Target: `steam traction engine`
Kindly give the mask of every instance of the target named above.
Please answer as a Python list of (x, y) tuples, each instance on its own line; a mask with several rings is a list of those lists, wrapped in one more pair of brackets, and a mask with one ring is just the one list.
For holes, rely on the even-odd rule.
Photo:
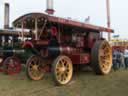
[[(62, 85), (66, 84), (71, 80), (73, 73), (73, 66), (76, 64), (84, 65), (86, 64), (90, 64), (95, 72), (96, 74), (100, 74), (104, 75), (109, 73), (111, 69), (112, 63), (112, 51), (110, 46), (109, 43), (100, 36), (100, 32), (113, 32), (113, 30), (101, 27), (83, 23), (71, 20), (61, 18), (47, 15), (42, 13), (31, 13), (20, 17), (13, 22), (13, 25), (15, 29), (21, 29), (19, 36), (21, 39), (18, 44), (19, 48), (25, 50), (23, 54), (23, 56), (15, 55), (15, 56), (12, 61), (18, 62), (16, 58), (20, 58), (22, 60), (20, 61), (25, 61), (27, 66), (27, 74), (30, 79), (34, 80), (38, 80), (42, 79), (48, 67), (51, 69), (55, 80), (57, 84)], [(5, 61), (7, 62), (6, 58)]]

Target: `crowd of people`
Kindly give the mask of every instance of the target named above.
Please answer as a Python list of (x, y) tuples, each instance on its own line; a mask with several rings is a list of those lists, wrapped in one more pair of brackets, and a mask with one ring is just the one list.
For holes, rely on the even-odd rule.
[(121, 68), (127, 69), (128, 67), (128, 49), (126, 49), (123, 51), (122, 51), (118, 49), (116, 50), (114, 50), (113, 53), (113, 69), (116, 70), (120, 69)]

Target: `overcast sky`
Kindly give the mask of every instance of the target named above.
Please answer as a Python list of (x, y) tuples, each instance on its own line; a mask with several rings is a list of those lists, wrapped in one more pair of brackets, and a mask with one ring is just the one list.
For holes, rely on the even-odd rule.
[[(90, 17), (90, 23), (97, 25), (98, 25), (106, 27), (107, 26), (106, 21), (107, 23), (106, 16), (106, 0), (54, 0), (54, 7), (55, 11), (56, 11), (54, 15), (61, 17), (66, 17), (64, 18), (70, 17), (77, 20), (84, 21), (89, 15)], [(4, 4), (5, 2), (9, 2), (10, 4), (10, 22), (14, 21), (15, 19), (24, 14), (32, 12), (44, 12), (46, 8), (46, 0), (0, 0), (0, 28), (3, 28), (4, 9)], [(115, 31), (114, 35), (115, 34), (119, 34), (120, 36), (120, 38), (127, 38), (128, 40), (128, 19), (127, 21), (128, 13), (127, 14), (128, 6), (128, 0), (110, 0), (111, 16), (111, 26)]]

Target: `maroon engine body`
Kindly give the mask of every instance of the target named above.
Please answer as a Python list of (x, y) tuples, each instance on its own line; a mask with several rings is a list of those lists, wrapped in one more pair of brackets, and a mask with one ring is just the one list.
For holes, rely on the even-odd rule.
[[(77, 21), (70, 20), (47, 15), (42, 13), (29, 13), (31, 14), (27, 14), (17, 19), (13, 22), (13, 25), (17, 28), (28, 29), (31, 31), (29, 32), (31, 36), (30, 40), (27, 40), (23, 43), (25, 43), (25, 47), (28, 46), (29, 46), (35, 49), (40, 53), (43, 58), (49, 58), (53, 59), (57, 57), (59, 55), (65, 55), (71, 58), (73, 64), (89, 64), (91, 56), (90, 57), (91, 51), (91, 49), (96, 41), (102, 39), (102, 37), (100, 34), (100, 32), (104, 32), (105, 31), (109, 32), (113, 32), (113, 30), (102, 27), (91, 25), (92, 24), (81, 23)], [(23, 35), (22, 33), (21, 35)]]

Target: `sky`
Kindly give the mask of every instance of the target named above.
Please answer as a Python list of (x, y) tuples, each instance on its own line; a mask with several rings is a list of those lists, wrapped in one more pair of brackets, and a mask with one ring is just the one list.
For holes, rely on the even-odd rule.
[[(96, 25), (106, 27), (107, 25), (106, 5), (106, 0), (54, 0), (54, 4), (55, 16), (67, 18), (70, 17), (73, 19), (81, 21), (84, 21), (89, 15), (90, 17), (90, 23)], [(0, 28), (3, 28), (4, 12), (4, 3), (6, 2), (10, 3), (10, 24), (17, 18), (27, 13), (34, 12), (40, 12), (44, 13), (46, 9), (46, 0), (0, 0)], [(128, 39), (128, 21), (127, 16), (128, 18), (128, 11), (127, 13), (128, 7), (128, 0), (110, 0), (110, 8), (111, 24), (111, 28), (115, 31), (112, 35), (119, 35), (121, 39)], [(105, 32), (104, 35), (106, 35)]]

